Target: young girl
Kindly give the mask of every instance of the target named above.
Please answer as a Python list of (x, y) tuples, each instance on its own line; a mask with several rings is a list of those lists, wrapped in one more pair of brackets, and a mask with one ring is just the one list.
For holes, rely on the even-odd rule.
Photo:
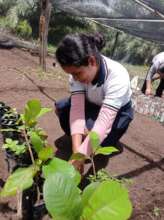
[[(72, 152), (79, 152), (88, 155), (91, 153), (91, 149), (88, 136), (86, 131), (93, 131), (97, 133), (101, 141), (101, 146), (117, 146), (118, 141), (126, 131), (133, 117), (133, 112), (131, 104), (131, 95), (130, 82), (128, 72), (121, 64), (102, 55), (100, 51), (105, 44), (103, 37), (98, 33), (93, 35), (81, 33), (79, 34), (67, 35), (60, 43), (56, 51), (56, 57), (63, 70), (70, 75), (69, 81), (71, 94), (71, 98), (60, 101), (56, 103), (56, 111), (62, 128), (67, 135), (71, 135), (72, 141)], [(76, 161), (72, 161), (73, 164), (77, 169), (82, 170), (82, 163)], [(106, 163), (102, 166), (104, 167)]]

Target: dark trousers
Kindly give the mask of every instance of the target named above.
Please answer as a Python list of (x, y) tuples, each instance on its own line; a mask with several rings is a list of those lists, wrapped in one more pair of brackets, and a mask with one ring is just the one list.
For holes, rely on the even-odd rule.
[[(160, 82), (156, 90), (155, 96), (161, 97), (164, 90), (164, 79), (160, 79)], [(146, 87), (146, 80), (145, 80), (141, 90), (145, 95)]]
[[(102, 146), (116, 146), (118, 141), (126, 131), (129, 125), (133, 118), (133, 110), (131, 104), (131, 102), (129, 102), (119, 110), (116, 117), (112, 127), (111, 131), (101, 145)], [(70, 128), (69, 121), (71, 102), (70, 97), (57, 102), (55, 105), (58, 112), (59, 121), (62, 129), (68, 135), (70, 135)], [(86, 100), (85, 107), (85, 114), (86, 126), (90, 131), (93, 126), (98, 116), (101, 107), (97, 105)]]

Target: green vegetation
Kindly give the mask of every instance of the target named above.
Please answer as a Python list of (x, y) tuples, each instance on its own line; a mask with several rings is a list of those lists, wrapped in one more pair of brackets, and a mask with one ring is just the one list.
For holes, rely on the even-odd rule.
[[(84, 220), (109, 220), (107, 219), (120, 220), (127, 219), (131, 216), (132, 208), (126, 188), (122, 184), (117, 181), (113, 179), (103, 179), (104, 176), (100, 175), (97, 176), (94, 166), (93, 158), (95, 155), (102, 154), (107, 155), (117, 151), (117, 149), (111, 146), (102, 148), (100, 145), (100, 141), (98, 135), (94, 132), (90, 132), (90, 137), (92, 149), (92, 153), (90, 157), (77, 153), (72, 155), (71, 160), (74, 159), (79, 160), (90, 159), (93, 167), (94, 173), (94, 181), (85, 188), (83, 192), (79, 191), (78, 186), (77, 188), (78, 183), (77, 179), (71, 177), (70, 173), (66, 171), (66, 166), (65, 169), (60, 165), (56, 163), (55, 167), (57, 172), (51, 172), (45, 181), (43, 190), (46, 206), (53, 219)], [(48, 165), (47, 170), (50, 169), (52, 170), (52, 165)], [(61, 173), (61, 166), (63, 170)]]
[[(94, 172), (94, 181), (85, 188), (83, 192), (78, 188), (81, 178), (80, 174), (75, 170), (74, 166), (66, 161), (54, 157), (53, 147), (49, 146), (47, 142), (47, 136), (43, 130), (37, 126), (39, 118), (51, 110), (50, 109), (41, 107), (41, 104), (39, 100), (29, 100), (26, 105), (24, 111), (15, 123), (17, 125), (14, 130), (12, 127), (11, 131), (16, 131), (21, 134), (21, 140), (24, 140), (22, 144), (18, 144), (20, 140), (14, 140), (6, 138), (4, 146), (5, 149), (10, 149), (11, 152), (17, 155), (22, 155), (26, 152), (30, 153), (31, 163), (26, 167), (19, 167), (9, 176), (3, 188), (0, 193), (0, 197), (12, 196), (17, 194), (20, 195), (22, 191), (31, 188), (33, 184), (37, 185), (38, 184), (37, 180), (42, 177), (44, 178), (43, 191), (43, 196), (47, 210), (54, 220), (100, 220), (106, 220), (110, 219), (117, 220), (126, 220), (131, 216), (132, 210), (132, 205), (129, 199), (128, 192), (125, 186), (120, 182), (114, 179), (102, 179), (99, 174), (98, 179), (94, 167), (93, 156), (100, 154), (107, 155), (117, 151), (117, 149), (110, 146), (102, 148), (100, 145), (100, 141), (98, 135), (94, 132), (89, 132), (92, 149), (92, 153), (90, 157), (86, 157), (85, 155), (75, 154), (70, 158), (75, 158), (79, 160), (89, 158), (92, 164)], [(10, 112), (10, 123), (13, 119)]]
[(54, 54), (54, 53), (56, 49), (56, 47), (54, 45), (50, 44), (48, 44), (48, 51), (50, 54)]
[(96, 177), (96, 173), (95, 169), (94, 162), (93, 158), (97, 155), (100, 154), (105, 155), (109, 155), (113, 153), (118, 152), (118, 148), (117, 150), (116, 148), (111, 146), (101, 147), (100, 145), (100, 141), (98, 136), (96, 132), (90, 132), (89, 134), (91, 146), (92, 147), (92, 151), (90, 156), (87, 156), (80, 153), (73, 154), (71, 158), (71, 160), (83, 160), (87, 159), (91, 161), (93, 169), (94, 176)]
[(16, 27), (16, 31), (18, 35), (19, 36), (24, 38), (25, 39), (29, 39), (31, 37), (32, 33), (32, 29), (28, 22), (26, 21), (28, 20), (22, 20), (24, 21), (19, 21), (18, 25)]
[[(75, 17), (60, 11), (53, 7), (52, 9), (49, 29), (48, 42), (51, 46), (56, 46), (63, 36), (70, 33), (81, 32), (92, 32), (99, 31), (104, 34), (107, 41), (106, 46), (103, 51), (104, 54), (111, 57), (124, 63), (129, 63), (135, 65), (140, 65), (147, 64), (151, 62), (153, 56), (164, 49), (164, 46), (160, 45), (137, 38), (118, 31), (113, 29), (107, 28), (103, 26), (97, 24), (84, 18)], [(16, 34), (24, 38), (29, 39), (32, 37), (36, 40), (38, 37), (39, 28), (40, 6), (40, 0), (29, 0), (25, 1), (19, 0), (0, 0), (0, 27), (6, 27)]]

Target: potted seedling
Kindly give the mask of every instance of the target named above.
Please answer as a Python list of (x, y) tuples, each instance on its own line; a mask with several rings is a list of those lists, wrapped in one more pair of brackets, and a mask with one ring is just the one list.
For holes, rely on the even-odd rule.
[[(1, 192), (1, 196), (5, 196), (18, 194), (18, 215), (22, 217), (22, 206), (31, 207), (33, 206), (37, 199), (39, 200), (40, 183), (42, 182), (42, 178), (40, 175), (40, 168), (42, 164), (51, 157), (53, 157), (53, 147), (49, 146), (46, 140), (47, 136), (44, 131), (44, 130), (38, 127), (38, 119), (46, 113), (51, 110), (47, 108), (42, 108), (39, 100), (31, 100), (27, 102), (24, 111), (24, 113), (20, 115), (15, 114), (15, 116), (8, 112), (3, 118), (1, 125), (1, 130), (3, 134), (4, 138), (4, 143), (3, 147), (7, 154), (8, 158), (15, 160), (16, 165), (12, 171), (13, 171), (6, 182), (5, 186)], [(26, 214), (25, 212), (24, 215), (32, 213), (32, 210), (25, 210)], [(12, 132), (12, 136), (8, 136), (8, 132)], [(23, 197), (22, 195), (22, 191), (25, 190)], [(36, 196), (37, 190), (38, 192)]]

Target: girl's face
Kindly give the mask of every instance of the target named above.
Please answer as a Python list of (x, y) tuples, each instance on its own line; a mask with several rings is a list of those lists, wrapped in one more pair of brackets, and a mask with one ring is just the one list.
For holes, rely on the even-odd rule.
[(73, 66), (66, 66), (62, 67), (65, 72), (71, 74), (75, 80), (80, 82), (83, 83), (88, 84), (92, 82), (96, 76), (98, 72), (99, 67), (94, 56), (92, 56), (88, 58), (88, 65), (86, 66), (78, 66), (80, 67), (75, 66), (71, 65)]

